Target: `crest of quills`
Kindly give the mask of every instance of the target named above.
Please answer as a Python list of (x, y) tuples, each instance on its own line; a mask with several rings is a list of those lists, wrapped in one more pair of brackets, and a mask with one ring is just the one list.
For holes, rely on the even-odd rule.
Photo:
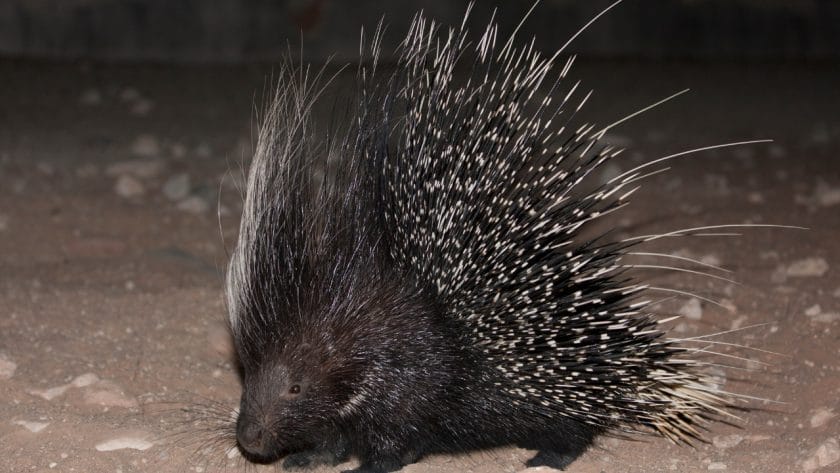
[[(563, 58), (565, 45), (552, 55), (542, 55), (529, 43), (517, 45), (516, 34), (501, 40), (493, 22), (475, 39), (464, 26), (444, 29), (418, 14), (401, 46), (396, 70), (382, 77), (377, 68), (378, 32), (358, 72), (359, 91), (343, 131), (321, 132), (310, 121), (311, 107), (329, 81), (305, 67), (287, 69), (265, 113), (249, 175), (239, 238), (230, 263), (227, 282), (230, 323), (245, 385), (235, 431), (238, 447), (248, 460), (300, 467), (359, 458), (358, 472), (394, 471), (431, 453), (464, 451), (513, 444), (539, 451), (527, 464), (565, 468), (603, 432), (656, 432), (680, 443), (700, 438), (698, 426), (723, 416), (736, 398), (704, 374), (705, 365), (691, 347), (662, 333), (662, 321), (648, 311), (653, 289), (636, 280), (625, 258), (636, 248), (663, 237), (691, 234), (715, 227), (696, 228), (620, 241), (588, 233), (594, 220), (613, 219), (657, 163), (703, 149), (686, 151), (646, 163), (593, 187), (586, 178), (622, 151), (600, 142), (609, 127), (575, 123), (575, 115), (590, 95), (565, 79), (575, 57)], [(314, 176), (325, 160), (331, 170), (322, 181)]]

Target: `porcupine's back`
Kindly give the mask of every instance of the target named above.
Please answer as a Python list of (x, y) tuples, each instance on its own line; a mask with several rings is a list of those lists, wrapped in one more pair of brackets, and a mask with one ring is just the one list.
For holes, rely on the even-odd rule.
[(372, 173), (380, 175), (382, 225), (390, 258), (422, 286), (432, 291), (448, 316), (462, 322), (465, 342), (488, 371), (497, 400), (514, 407), (514, 415), (529, 416), (541, 430), (542, 419), (567, 419), (588, 429), (655, 430), (674, 440), (689, 441), (698, 435), (694, 425), (718, 416), (729, 400), (698, 370), (701, 364), (679, 356), (687, 351), (668, 339), (657, 329), (657, 320), (645, 310), (644, 286), (634, 281), (620, 262), (630, 244), (584, 236), (589, 223), (625, 206), (640, 173), (622, 175), (595, 189), (584, 191), (586, 176), (622, 151), (599, 143), (603, 133), (591, 125), (575, 123), (575, 114), (589, 96), (563, 81), (574, 59), (558, 64), (531, 47), (515, 48), (512, 40), (497, 45), (497, 28), (492, 24), (476, 42), (471, 42), (464, 27), (442, 32), (420, 15), (415, 19), (402, 47), (392, 106), (399, 119), (392, 128), (392, 144), (376, 163)]

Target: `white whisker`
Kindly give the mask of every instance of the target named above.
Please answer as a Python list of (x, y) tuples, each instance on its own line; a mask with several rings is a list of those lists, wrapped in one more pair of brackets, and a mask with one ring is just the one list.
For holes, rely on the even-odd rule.
[(622, 265), (622, 267), (631, 268), (662, 269), (699, 275), (732, 283), (740, 286), (741, 284), (732, 279), (699, 271), (683, 268), (658, 265), (634, 264)]
[(690, 297), (693, 297), (712, 304), (720, 307), (728, 311), (732, 312), (732, 309), (724, 305), (719, 302), (709, 298), (705, 297), (686, 291), (679, 290), (671, 288), (666, 288), (653, 286), (649, 286), (649, 290), (654, 290), (675, 293)]
[(732, 273), (732, 271), (725, 268), (701, 261), (696, 259), (680, 256), (662, 253), (646, 252), (627, 252), (628, 255), (648, 256), (670, 258), (693, 263), (728, 273)]

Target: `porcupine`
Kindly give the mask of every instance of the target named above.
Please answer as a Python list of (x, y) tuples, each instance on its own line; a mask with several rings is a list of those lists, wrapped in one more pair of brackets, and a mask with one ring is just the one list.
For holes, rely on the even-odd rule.
[[(531, 44), (517, 48), (514, 37), (497, 46), (497, 26), (492, 22), (475, 43), (470, 42), (465, 22), (445, 33), (418, 13), (399, 49), (397, 71), (377, 81), (375, 40), (373, 61), (359, 67), (359, 90), (350, 125), (343, 131), (317, 135), (310, 121), (311, 108), (321, 89), (304, 69), (288, 73), (275, 92), (260, 130), (256, 153), (250, 167), (238, 242), (232, 254), (226, 283), (231, 328), (244, 384), (236, 428), (237, 445), (249, 461), (271, 462), (284, 458), (288, 468), (323, 462), (337, 464), (352, 455), (361, 460), (357, 472), (393, 472), (429, 453), (464, 451), (513, 444), (539, 452), (527, 464), (564, 468), (604, 432), (657, 432), (679, 442), (699, 438), (698, 426), (724, 415), (733, 399), (703, 373), (703, 363), (691, 358), (691, 350), (665, 335), (649, 306), (645, 284), (636, 281), (621, 259), (645, 239), (613, 240), (609, 234), (587, 236), (586, 228), (625, 206), (649, 162), (582, 193), (584, 179), (622, 151), (602, 143), (605, 130), (588, 125), (573, 126), (575, 114), (587, 99), (563, 83), (574, 58), (555, 64), (565, 46), (552, 56), (541, 55)], [(319, 153), (328, 155), (337, 167), (320, 183), (315, 177)], [(467, 77), (459, 79), (456, 68), (467, 66)]]

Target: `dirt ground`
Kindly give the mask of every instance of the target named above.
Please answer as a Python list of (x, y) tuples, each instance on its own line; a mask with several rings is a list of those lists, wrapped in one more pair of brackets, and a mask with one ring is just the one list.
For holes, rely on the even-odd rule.
[[(249, 466), (236, 452), (225, 421), (237, 404), (240, 386), (231, 364), (222, 291), (226, 252), (235, 240), (241, 203), (236, 183), (252, 148), (254, 106), (271, 67), (105, 66), (0, 60), (0, 471), (143, 472), (275, 471), (280, 466)], [(749, 401), (733, 425), (710, 425), (706, 444), (679, 447), (659, 438), (605, 439), (569, 467), (574, 472), (732, 471), (737, 472), (840, 471), (840, 127), (839, 68), (828, 64), (721, 64), (615, 62), (579, 63), (575, 75), (597, 91), (587, 106), (589, 116), (603, 125), (687, 86), (693, 91), (620, 127), (607, 138), (631, 150), (606, 168), (605, 175), (681, 150), (743, 139), (772, 138), (774, 143), (719, 150), (672, 162), (669, 172), (651, 177), (614, 223), (628, 236), (704, 225), (742, 223), (796, 225), (809, 230), (747, 228), (738, 235), (663, 239), (646, 249), (694, 258), (732, 270), (739, 284), (659, 270), (640, 273), (654, 285), (682, 288), (721, 302), (722, 308), (698, 298), (663, 301), (662, 310), (685, 316), (673, 325), (673, 337), (690, 337), (721, 332), (716, 341), (758, 348), (763, 352), (720, 344), (708, 346), (729, 353), (719, 362), (747, 368), (715, 371), (725, 389), (764, 400)], [(406, 472), (515, 472), (532, 453), (512, 447), (456, 457), (436, 456), (405, 468)], [(328, 121), (330, 102), (319, 113)]]

